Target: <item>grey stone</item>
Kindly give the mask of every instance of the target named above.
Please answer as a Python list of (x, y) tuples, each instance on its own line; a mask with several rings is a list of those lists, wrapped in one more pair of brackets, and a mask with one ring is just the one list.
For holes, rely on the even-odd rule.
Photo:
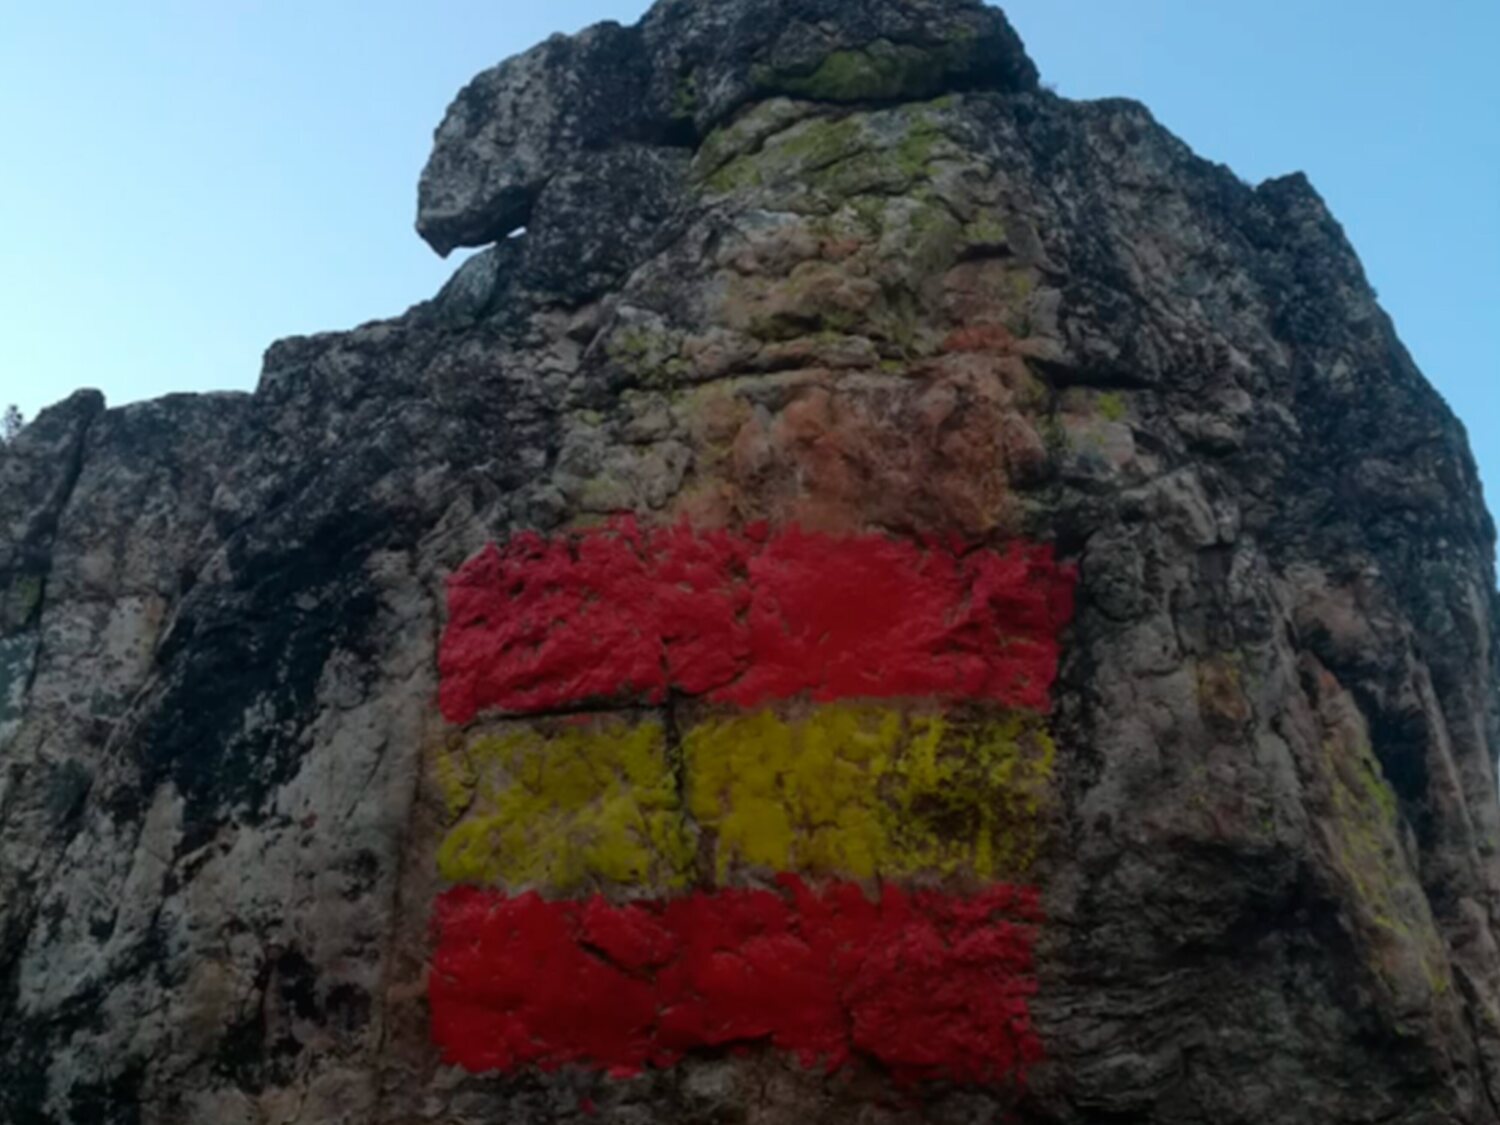
[(1036, 71), (1001, 12), (973, 0), (777, 0), (749, 6), (698, 0), (657, 4), (635, 28), (603, 23), (571, 37), (559, 36), (480, 75), (459, 94), (440, 127), (419, 189), (418, 231), (439, 253), (498, 241), (529, 222), (545, 188), (558, 176), (578, 173), (589, 157), (625, 143), (691, 147), (751, 99), (783, 93), (836, 102), (899, 101), (934, 96), (953, 89), (1021, 90), (1036, 87)]
[[(422, 183), (420, 228), (437, 249), (487, 244), (433, 300), (385, 322), (272, 344), (254, 395), (181, 396), (115, 410), (85, 391), (37, 417), (0, 456), (0, 1122), (438, 1123), (606, 1121), (1302, 1125), (1306, 1122), (1500, 1123), (1500, 832), (1494, 535), (1462, 428), (1401, 346), (1340, 227), (1303, 176), (1251, 186), (1194, 155), (1133, 102), (1072, 103), (1045, 92), (1000, 13), (964, 0), (663, 0), (636, 28), (602, 27), (550, 42), (477, 78), (448, 112)], [(1025, 1087), (899, 1086), (870, 1058), (831, 1076), (757, 1043), (620, 1082), (582, 1069), (471, 1076), (439, 1059), (424, 1002), (441, 812), (431, 756), (456, 735), (434, 707), (446, 580), (475, 550), (515, 532), (582, 526), (610, 516), (719, 524), (798, 519), (893, 534), (1046, 539), (1081, 575), (1050, 719), (1057, 755), (1045, 846), (1030, 877), (1044, 893), (1032, 1011), (1047, 1051)]]

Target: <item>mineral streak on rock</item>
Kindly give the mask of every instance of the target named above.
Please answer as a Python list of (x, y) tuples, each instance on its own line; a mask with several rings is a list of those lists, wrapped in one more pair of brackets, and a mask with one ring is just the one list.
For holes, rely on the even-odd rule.
[[(1500, 897), (1493, 535), (1462, 429), (1404, 351), (1335, 219), (1300, 174), (1253, 186), (1196, 157), (1134, 102), (1070, 102), (1046, 91), (1001, 13), (968, 0), (661, 0), (639, 24), (559, 37), (476, 78), (442, 122), (420, 189), (418, 228), (436, 250), (482, 246), (435, 298), (392, 320), (272, 345), (255, 395), (181, 396), (115, 409), (85, 391), (38, 417), (0, 453), (0, 1122), (28, 1125), (645, 1122), (1254, 1125), (1500, 1123)], [(690, 545), (792, 535), (972, 568), (1034, 549), (1077, 574), (1075, 613), (1057, 631), (1046, 692), (1024, 716), (947, 691), (813, 699), (806, 681), (768, 691), (764, 709), (688, 692), (660, 663), (680, 638), (646, 630), (657, 667), (627, 693), (561, 691), (554, 668), (477, 697), (443, 715), (440, 659), (450, 578), (524, 543), (603, 544), (628, 517), (655, 549), (604, 573), (596, 592)], [(1024, 958), (961, 957), (955, 929), (831, 971), (797, 912), (816, 903), (879, 914), (888, 902), (971, 903), (1009, 880), (1037, 891)], [(766, 910), (784, 957), (728, 1008), (637, 968), (624, 941), (712, 896)], [(517, 973), (517, 934), (481, 949), (450, 934), (520, 916), (563, 927), (557, 961), (650, 1002), (581, 1045), (576, 993)], [(757, 603), (749, 549), (734, 548), (694, 610)], [(892, 596), (860, 591), (849, 560), (813, 570), (864, 620), (889, 615)], [(696, 667), (739, 666), (753, 623), (736, 615)], [(694, 995), (683, 1037), (664, 1038), (660, 1000)], [(488, 993), (431, 966), (470, 956)], [(473, 1038), (443, 1021), (452, 1001), (488, 1023)], [(537, 637), (574, 635), (581, 600)]]

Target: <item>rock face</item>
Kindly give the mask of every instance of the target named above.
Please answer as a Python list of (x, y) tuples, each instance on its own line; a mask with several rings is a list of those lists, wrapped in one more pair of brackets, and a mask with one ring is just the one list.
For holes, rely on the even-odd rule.
[(1500, 1123), (1500, 891), (1493, 537), (1462, 428), (1409, 360), (1335, 220), (1299, 175), (1251, 187), (1193, 155), (1133, 102), (1072, 103), (1047, 92), (1001, 13), (965, 0), (662, 0), (639, 25), (559, 37), (478, 77), (453, 103), (422, 179), (418, 229), (437, 250), (483, 245), (436, 298), (393, 320), (272, 346), (256, 394), (179, 397), (112, 410), (86, 391), (45, 412), (0, 454), (0, 1118), (5, 1123), (951, 1122)]

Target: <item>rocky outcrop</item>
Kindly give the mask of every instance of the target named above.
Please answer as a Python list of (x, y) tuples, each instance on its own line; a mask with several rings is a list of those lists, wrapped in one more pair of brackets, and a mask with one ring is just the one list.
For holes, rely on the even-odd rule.
[[(1073, 103), (1045, 91), (1001, 13), (964, 0), (662, 0), (639, 25), (558, 38), (475, 79), (447, 114), (422, 181), (418, 229), (437, 250), (483, 245), (436, 298), (395, 319), (272, 346), (255, 395), (183, 396), (111, 410), (86, 391), (40, 415), (0, 457), (0, 1121), (29, 1125), (87, 1122), (873, 1122), (1500, 1122), (1500, 893), (1493, 533), (1461, 427), (1410, 361), (1334, 218), (1300, 175), (1252, 187), (1196, 157), (1133, 102)], [(703, 982), (719, 953), (749, 974), (732, 1005)]]
[[(751, 100), (786, 95), (836, 103), (900, 102), (966, 89), (1034, 90), (1037, 73), (1003, 14), (976, 1), (924, 0), (914, 3), (789, 0), (753, 5), (711, 5), (683, 0), (659, 4), (634, 28), (604, 23), (570, 38), (561, 35), (477, 77), (460, 94), (437, 132), (434, 152), (422, 177), (418, 230), (439, 253), (498, 241), (526, 224), (550, 184), (560, 177), (609, 176), (610, 153), (633, 152), (633, 160), (670, 158), (652, 149), (679, 147), (689, 150)], [(661, 193), (644, 193), (647, 210)]]

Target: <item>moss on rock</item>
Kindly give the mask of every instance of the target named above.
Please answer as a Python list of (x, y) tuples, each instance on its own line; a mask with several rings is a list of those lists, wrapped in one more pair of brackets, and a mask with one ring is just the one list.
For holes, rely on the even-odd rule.
[(842, 102), (915, 100), (939, 94), (958, 77), (973, 68), (973, 43), (961, 40), (933, 49), (881, 39), (861, 48), (835, 51), (824, 57), (811, 72), (779, 71), (769, 67), (757, 68), (752, 75), (753, 85), (764, 91), (789, 94), (821, 101)]
[(8, 588), (0, 590), (0, 630), (21, 630), (32, 623), (41, 605), (44, 587), (43, 578), (34, 574), (22, 574), (11, 581)]
[(697, 160), (705, 189), (713, 195), (758, 188), (813, 192), (827, 199), (844, 200), (867, 194), (892, 195), (907, 191), (930, 176), (934, 163), (950, 145), (938, 110), (931, 103), (903, 106), (875, 115), (837, 116), (818, 115), (758, 138), (753, 116), (722, 133), (711, 136)]
[(1433, 994), (1442, 994), (1449, 986), (1447, 959), (1427, 903), (1402, 853), (1399, 803), (1367, 739), (1334, 736), (1324, 746), (1332, 784), (1333, 814), (1330, 834), (1336, 863), (1354, 890), (1361, 912), (1369, 923), (1416, 958)]
[(689, 365), (681, 356), (682, 337), (680, 333), (658, 329), (642, 324), (629, 324), (618, 329), (605, 344), (605, 352), (613, 364), (644, 387), (669, 390), (677, 386), (689, 373)]

